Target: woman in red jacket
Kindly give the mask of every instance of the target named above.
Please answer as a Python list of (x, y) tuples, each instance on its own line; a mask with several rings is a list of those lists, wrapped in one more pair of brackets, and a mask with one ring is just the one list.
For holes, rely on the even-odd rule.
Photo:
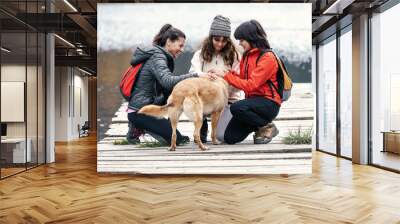
[(254, 144), (267, 144), (279, 133), (275, 126), (270, 124), (278, 114), (281, 103), (281, 99), (275, 88), (270, 84), (269, 79), (273, 85), (278, 86), (277, 79), (278, 65), (275, 57), (272, 52), (266, 37), (266, 34), (261, 25), (255, 20), (242, 23), (235, 31), (234, 36), (245, 51), (240, 63), (240, 74), (236, 74), (232, 71), (222, 75), (229, 84), (245, 92), (245, 99), (236, 102), (231, 105), (230, 109), (233, 116), (227, 127), (224, 136), (225, 143), (234, 144), (243, 141), (250, 133), (254, 132)]

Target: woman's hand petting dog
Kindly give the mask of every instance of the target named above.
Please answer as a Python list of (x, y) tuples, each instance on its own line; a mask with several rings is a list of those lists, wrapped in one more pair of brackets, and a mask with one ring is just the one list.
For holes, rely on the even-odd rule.
[(209, 72), (208, 71), (207, 76), (211, 81), (217, 80), (216, 79), (219, 77), (215, 74), (217, 73)]
[(204, 73), (198, 76), (201, 77), (205, 77), (209, 79), (211, 81), (213, 81), (217, 79), (218, 77), (215, 73), (211, 72), (207, 72), (209, 73)]
[(212, 69), (208, 72), (210, 73), (211, 72), (213, 76), (215, 76), (219, 77), (224, 78), (225, 75), (228, 71), (223, 70), (225, 71), (219, 71)]

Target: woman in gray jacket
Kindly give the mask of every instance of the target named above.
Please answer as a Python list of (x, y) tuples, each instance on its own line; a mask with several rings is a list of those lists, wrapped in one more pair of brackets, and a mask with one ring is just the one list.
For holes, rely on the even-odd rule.
[[(172, 130), (170, 123), (167, 119), (160, 119), (150, 116), (142, 114), (136, 112), (144, 106), (151, 104), (164, 105), (170, 92), (177, 83), (182, 80), (193, 77), (198, 77), (197, 73), (185, 74), (177, 76), (172, 74), (174, 67), (174, 60), (183, 50), (185, 42), (185, 33), (169, 24), (165, 24), (160, 31), (155, 37), (153, 41), (153, 46), (145, 48), (137, 48), (130, 63), (134, 65), (145, 62), (138, 76), (134, 86), (128, 108), (128, 117), (129, 121), (136, 129), (140, 129), (151, 135), (160, 141), (169, 144), (171, 140)], [(177, 143), (180, 144), (190, 141), (187, 136), (182, 136), (177, 130)]]

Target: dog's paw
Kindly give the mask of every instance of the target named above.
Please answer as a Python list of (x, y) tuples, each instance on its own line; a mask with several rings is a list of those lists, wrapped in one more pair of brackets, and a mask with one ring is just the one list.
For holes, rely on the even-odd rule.
[(212, 144), (215, 145), (220, 145), (222, 143), (218, 141), (213, 141)]
[(200, 150), (205, 151), (211, 149), (209, 147), (205, 146), (201, 147), (200, 146)]
[(176, 149), (176, 147), (170, 147), (169, 146), (168, 151), (175, 151)]

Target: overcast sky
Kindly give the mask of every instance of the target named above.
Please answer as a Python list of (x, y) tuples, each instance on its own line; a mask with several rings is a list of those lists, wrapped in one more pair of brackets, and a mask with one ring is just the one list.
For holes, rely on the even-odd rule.
[(243, 22), (253, 19), (258, 20), (263, 26), (267, 34), (269, 40), (273, 48), (285, 49), (289, 51), (304, 52), (311, 55), (311, 4), (305, 4), (301, 3), (295, 4), (239, 3), (200, 3), (196, 4), (190, 3), (164, 3), (160, 4), (152, 3), (141, 3), (137, 4), (123, 3), (98, 3), (98, 47), (100, 51), (109, 50), (126, 50), (140, 44), (150, 44), (155, 35), (164, 24), (169, 23), (185, 32), (187, 39), (187, 44), (196, 49), (202, 40), (208, 35), (211, 23), (214, 17), (219, 14), (230, 18), (232, 30), (232, 40), (235, 28)]

